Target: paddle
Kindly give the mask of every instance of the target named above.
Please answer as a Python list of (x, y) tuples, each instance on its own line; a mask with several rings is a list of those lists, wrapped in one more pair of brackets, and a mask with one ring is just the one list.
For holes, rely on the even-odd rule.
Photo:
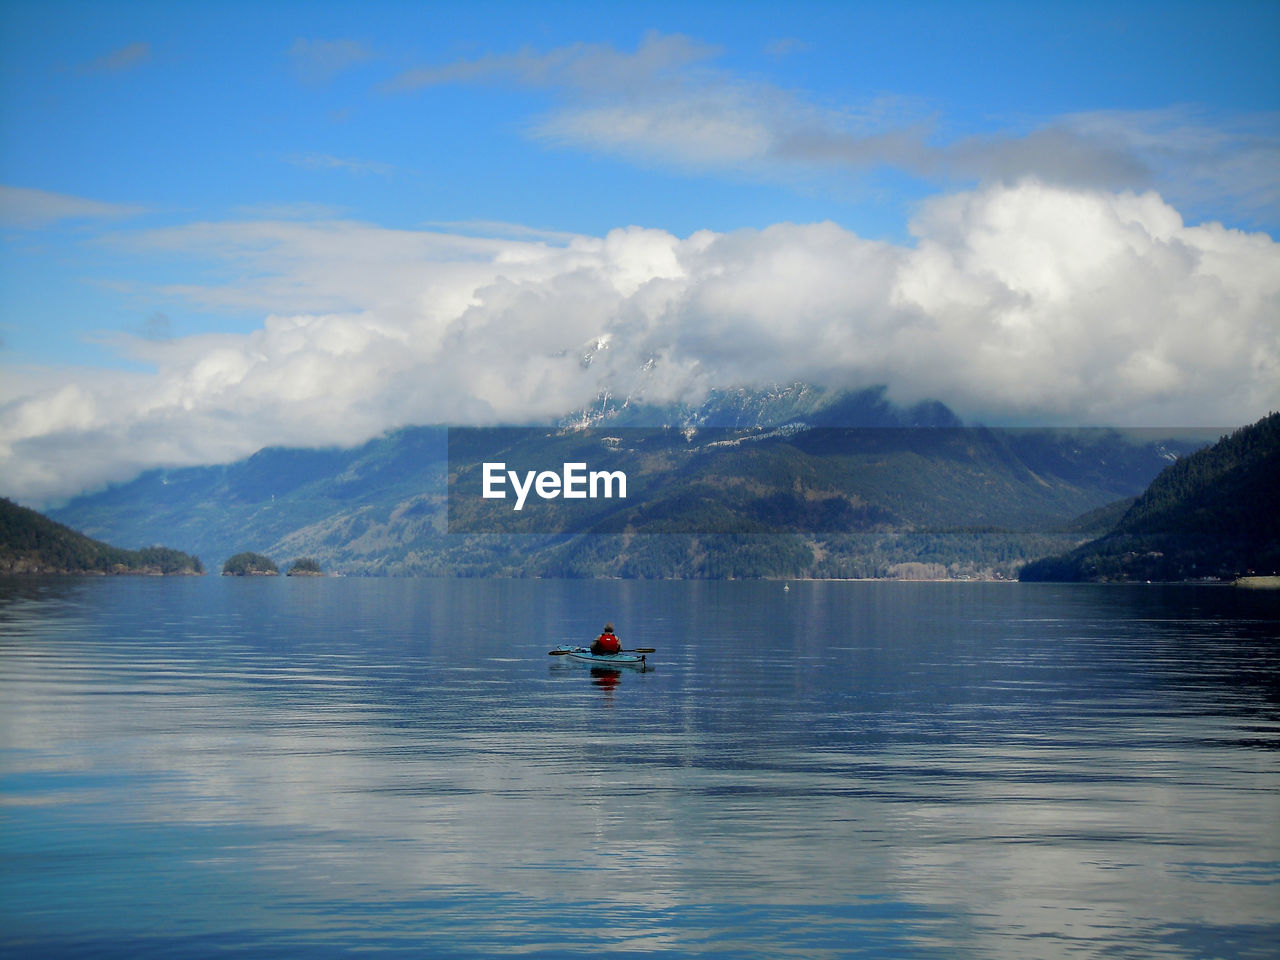
[[(632, 649), (621, 650), (618, 652), (627, 653), (640, 653), (644, 654), (656, 652), (656, 648), (630, 648)], [(558, 649), (556, 650), (548, 651), (548, 655), (555, 656), (565, 656), (579, 651), (568, 649)]]

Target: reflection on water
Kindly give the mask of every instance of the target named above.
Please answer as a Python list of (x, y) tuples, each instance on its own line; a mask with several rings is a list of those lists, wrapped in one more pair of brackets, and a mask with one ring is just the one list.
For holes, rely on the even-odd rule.
[(622, 671), (616, 669), (612, 669), (600, 667), (592, 667), (590, 671), (593, 685), (610, 691), (617, 686), (621, 679), (622, 675)]
[[(751, 957), (1273, 956), (1280, 933), (1280, 618), (1277, 597), (1222, 588), (840, 583), (696, 583), (308, 580), (0, 580), (0, 950), (16, 955), (188, 956), (232, 952), (337, 956), (374, 949), (416, 956), (655, 954)], [(580, 643), (612, 619), (632, 642), (658, 648), (653, 672), (610, 670), (545, 655), (560, 643)]]

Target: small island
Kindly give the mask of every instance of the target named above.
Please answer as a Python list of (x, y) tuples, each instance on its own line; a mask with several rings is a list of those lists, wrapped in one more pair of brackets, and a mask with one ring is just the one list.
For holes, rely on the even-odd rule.
[(276, 576), (280, 574), (276, 565), (270, 558), (260, 554), (251, 552), (241, 552), (228, 559), (223, 566), (222, 576)]
[(310, 577), (321, 577), (325, 575), (319, 564), (315, 559), (308, 557), (303, 557), (296, 560), (288, 571), (287, 576), (293, 577), (297, 576)]

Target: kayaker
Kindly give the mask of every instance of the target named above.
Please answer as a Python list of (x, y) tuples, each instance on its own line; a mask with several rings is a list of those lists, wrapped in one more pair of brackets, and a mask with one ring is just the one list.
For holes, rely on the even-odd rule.
[(613, 623), (607, 623), (602, 632), (591, 645), (591, 652), (598, 655), (605, 654), (618, 654), (621, 649), (621, 642), (614, 632), (614, 627)]

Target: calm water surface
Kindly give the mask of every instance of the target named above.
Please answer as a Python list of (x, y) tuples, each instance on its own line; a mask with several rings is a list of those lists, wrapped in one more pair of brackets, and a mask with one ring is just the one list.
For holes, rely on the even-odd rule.
[[(694, 583), (203, 579), (0, 580), (0, 953), (13, 956), (391, 956), (1017, 957), (1275, 957), (1280, 939), (1280, 595), (1227, 588), (855, 583)], [(658, 647), (653, 672), (603, 676), (545, 652), (560, 643), (586, 641), (609, 618), (629, 644)]]

